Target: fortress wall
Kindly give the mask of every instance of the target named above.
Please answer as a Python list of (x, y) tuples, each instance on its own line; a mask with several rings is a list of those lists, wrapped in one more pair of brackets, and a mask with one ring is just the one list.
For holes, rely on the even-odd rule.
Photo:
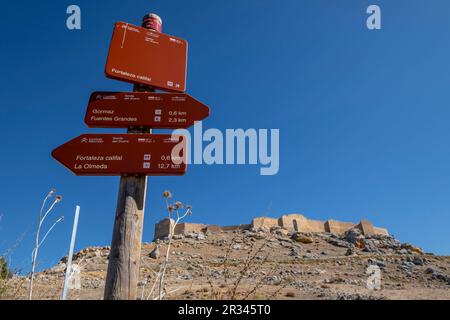
[[(175, 227), (174, 234), (180, 234), (184, 233), (184, 226), (183, 224), (179, 224)], [(168, 233), (169, 235), (169, 230), (167, 231)]]
[[(280, 226), (290, 231), (307, 232), (330, 232), (336, 234), (342, 234), (353, 228), (358, 228), (366, 235), (372, 234), (389, 235), (388, 229), (375, 227), (369, 220), (362, 220), (358, 225), (350, 222), (343, 222), (332, 220), (323, 221), (317, 220), (311, 220), (306, 218), (300, 214), (291, 214), (282, 216), (278, 219), (267, 217), (258, 217), (253, 219), (251, 224), (246, 224), (220, 227), (222, 226), (190, 223), (182, 223), (177, 225), (174, 232), (176, 234), (183, 234), (193, 232), (204, 232), (208, 231), (215, 233), (224, 231), (247, 230), (252, 227), (257, 228), (270, 228)], [(155, 224), (155, 239), (160, 239), (169, 236), (171, 226), (175, 223), (174, 220), (166, 218)]]
[(325, 227), (325, 222), (323, 221), (306, 219), (305, 217), (305, 219), (300, 221), (300, 223), (298, 223), (298, 227), (296, 231), (303, 232), (326, 232)]
[(278, 225), (288, 230), (296, 230), (298, 225), (300, 221), (305, 221), (306, 218), (303, 215), (299, 214), (287, 214), (289, 215), (284, 215), (279, 218), (278, 221)]
[(388, 230), (385, 228), (383, 228), (373, 227), (374, 231), (374, 234), (381, 235), (383, 235), (388, 236), (389, 234)]
[(221, 227), (223, 231), (227, 231), (242, 230), (248, 230), (253, 225), (249, 224), (241, 224), (243, 225), (239, 225), (227, 226)]
[(365, 236), (366, 235), (374, 234), (374, 230), (373, 225), (370, 221), (366, 220), (361, 220), (358, 226), (358, 227), (362, 232)]
[(189, 223), (181, 223), (176, 226), (174, 234), (184, 234), (194, 232), (203, 232), (206, 227), (207, 226), (203, 224)]
[(262, 228), (262, 227), (271, 229), (270, 228), (279, 226), (278, 223), (278, 219), (271, 218), (267, 217), (257, 217), (259, 218), (254, 218), (252, 221), (252, 227), (257, 228)]
[(325, 223), (325, 228), (326, 232), (328, 232), (336, 234), (342, 234), (356, 226), (356, 224), (349, 222), (342, 222), (334, 220), (327, 220)]
[(173, 219), (165, 218), (167, 219), (162, 220), (155, 224), (154, 237), (154, 239), (160, 239), (168, 236), (170, 232), (170, 228), (173, 227), (173, 226), (175, 222)]
[(206, 228), (206, 232), (215, 233), (219, 233), (223, 231), (222, 229), (223, 228), (218, 225), (208, 225)]
[[(171, 228), (173, 228), (175, 221), (172, 219), (167, 218), (162, 220), (155, 224), (154, 239), (161, 239), (169, 236)], [(181, 234), (193, 232), (202, 232), (207, 226), (203, 224), (187, 223), (180, 223), (175, 227), (174, 234)]]
[(283, 227), (288, 230), (302, 232), (325, 232), (325, 226), (323, 221), (313, 220), (308, 219), (300, 214), (290, 214), (288, 215), (284, 215), (278, 219), (279, 225)]

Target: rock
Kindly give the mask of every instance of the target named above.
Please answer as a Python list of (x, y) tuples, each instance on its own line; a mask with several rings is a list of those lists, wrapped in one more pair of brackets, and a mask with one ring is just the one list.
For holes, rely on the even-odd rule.
[(344, 284), (348, 283), (348, 280), (340, 277), (335, 277), (333, 278), (328, 278), (323, 280), (324, 283), (329, 284)]
[(368, 235), (365, 240), (366, 244), (370, 241), (375, 247), (391, 250), (399, 250), (400, 248), (400, 242), (392, 236), (380, 235)]
[(327, 242), (333, 245), (339, 247), (348, 248), (352, 245), (346, 241), (341, 240), (339, 239), (329, 238), (328, 240), (327, 238)]
[(318, 275), (323, 274), (327, 273), (325, 272), (327, 271), (319, 268), (315, 268), (314, 270), (314, 274)]
[(423, 272), (426, 274), (433, 274), (438, 272), (438, 271), (431, 267), (429, 267)]
[(407, 269), (411, 269), (415, 267), (416, 265), (413, 263), (409, 261), (404, 261), (400, 266), (403, 268)]
[(279, 228), (273, 231), (276, 235), (281, 236), (287, 237), (289, 235), (289, 231), (283, 228)]
[(211, 269), (210, 274), (213, 278), (218, 279), (222, 277), (222, 271), (216, 270), (212, 270)]
[(280, 284), (282, 280), (281, 277), (275, 276), (270, 276), (266, 278), (266, 283), (272, 285), (278, 285)]
[(254, 233), (252, 233), (248, 235), (248, 236), (257, 240), (261, 240), (266, 238), (267, 237), (266, 234), (260, 231)]
[(354, 248), (353, 247), (349, 247), (346, 252), (345, 255), (346, 256), (351, 256), (356, 255), (356, 252)]
[(432, 267), (428, 267), (424, 272), (425, 274), (429, 274), (433, 275), (431, 277), (432, 279), (444, 282), (447, 282), (450, 286), (450, 276), (444, 274)]
[(197, 235), (196, 233), (192, 232), (188, 233), (186, 233), (185, 236), (186, 238), (191, 239), (195, 239)]
[(177, 277), (177, 279), (182, 280), (192, 280), (193, 278), (191, 274), (184, 274), (186, 275), (181, 275)]
[(369, 242), (370, 243), (366, 243), (364, 249), (362, 250), (363, 252), (376, 253), (383, 253), (379, 248)]
[(307, 253), (303, 255), (302, 258), (305, 259), (318, 259), (319, 257), (319, 256), (313, 253)]
[(338, 293), (336, 300), (383, 300), (383, 297), (378, 297), (371, 295), (364, 295), (357, 293), (353, 294), (349, 293)]
[(293, 246), (288, 254), (288, 256), (294, 257), (298, 257), (300, 256), (299, 251), (295, 248)]
[(414, 253), (420, 254), (420, 255), (424, 254), (423, 250), (421, 248), (413, 246), (412, 244), (408, 243), (403, 243), (401, 246), (402, 249), (405, 249), (410, 251)]
[(448, 276), (442, 273), (435, 273), (432, 275), (432, 279), (438, 280), (440, 281), (447, 282), (450, 286), (450, 276)]
[(176, 240), (180, 240), (184, 238), (185, 237), (181, 234), (175, 234), (174, 236), (173, 234), (173, 239)]
[(202, 232), (189, 232), (184, 235), (185, 237), (186, 238), (198, 240), (204, 240), (206, 239), (206, 235)]
[(270, 228), (266, 227), (260, 227), (256, 229), (256, 232), (269, 233), (270, 233)]
[(206, 235), (203, 233), (198, 233), (196, 239), (199, 240), (204, 240), (206, 239)]
[(235, 244), (231, 246), (231, 249), (236, 250), (240, 250), (242, 248), (241, 244)]
[(415, 257), (412, 259), (412, 263), (414, 263), (416, 265), (421, 266), (425, 265), (425, 260), (423, 258), (419, 257)]
[(160, 255), (159, 245), (157, 245), (153, 251), (149, 254), (149, 257), (153, 259), (157, 259), (161, 256)]
[(279, 242), (281, 245), (282, 246), (287, 248), (291, 248), (292, 246), (292, 242), (287, 240), (279, 240)]
[(291, 238), (295, 241), (300, 243), (307, 244), (313, 243), (313, 239), (305, 234), (299, 233), (295, 233)]
[(368, 259), (368, 263), (371, 265), (377, 265), (379, 268), (384, 269), (386, 268), (386, 264), (383, 262), (379, 260), (372, 259)]
[(365, 238), (364, 236), (359, 229), (354, 228), (345, 232), (344, 236), (344, 240), (354, 245), (355, 247), (360, 248), (364, 248), (365, 246)]
[(378, 240), (369, 238), (364, 240), (364, 247), (370, 247), (376, 250), (380, 250), (380, 248), (385, 248), (385, 245), (381, 245), (381, 242)]

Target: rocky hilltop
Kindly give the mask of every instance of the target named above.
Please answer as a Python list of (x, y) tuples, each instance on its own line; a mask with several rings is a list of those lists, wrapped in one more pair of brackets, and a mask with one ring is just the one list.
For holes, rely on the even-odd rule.
[[(436, 256), (408, 243), (401, 243), (388, 233), (377, 234), (366, 232), (356, 225), (342, 233), (296, 231), (279, 225), (239, 228), (228, 230), (203, 228), (199, 231), (186, 231), (173, 236), (170, 252), (170, 258), (166, 273), (166, 299), (450, 299), (450, 257)], [(109, 252), (109, 247), (91, 247), (80, 251), (74, 256), (75, 271), (69, 295), (70, 299), (102, 299)], [(139, 295), (142, 300), (154, 298), (154, 279), (163, 261), (169, 241), (166, 236), (151, 243), (144, 243), (141, 258), (141, 280), (139, 284)], [(35, 285), (36, 299), (59, 299), (62, 288), (67, 258), (63, 258), (57, 265), (38, 274)], [(5, 297), (20, 299), (26, 296), (27, 278), (15, 277), (11, 280)], [(374, 286), (373, 278), (380, 275), (378, 286)]]

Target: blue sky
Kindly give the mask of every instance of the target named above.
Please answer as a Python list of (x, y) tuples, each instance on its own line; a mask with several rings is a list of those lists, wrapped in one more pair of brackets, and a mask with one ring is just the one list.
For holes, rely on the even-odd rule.
[[(131, 85), (104, 78), (104, 68), (114, 21), (124, 21), (139, 24), (144, 13), (156, 12), (164, 19), (164, 32), (190, 41), (187, 92), (211, 107), (211, 116), (203, 124), (203, 128), (255, 128), (280, 129), (280, 172), (273, 176), (259, 176), (259, 166), (223, 166), (191, 165), (185, 177), (149, 177), (143, 241), (152, 241), (154, 223), (166, 216), (161, 195), (167, 188), (180, 200), (193, 206), (194, 214), (189, 221), (225, 225), (247, 223), (255, 216), (266, 215), (276, 217), (288, 213), (301, 213), (313, 219), (333, 219), (358, 222), (362, 217), (388, 229), (402, 241), (411, 242), (435, 253), (450, 254), (450, 151), (449, 146), (450, 86), (450, 3), (444, 0), (350, 1), (301, 0), (157, 1), (79, 1), (2, 2), (1, 99), (0, 111), (2, 142), (1, 154), (0, 253), (7, 251), (21, 235), (26, 233), (10, 258), (13, 266), (28, 272), (38, 210), (42, 199), (53, 186), (65, 197), (51, 217), (67, 216), (65, 222), (57, 226), (40, 252), (40, 268), (50, 266), (68, 252), (74, 207), (79, 203), (81, 212), (76, 248), (110, 244), (119, 177), (76, 177), (50, 157), (52, 149), (83, 133), (121, 133), (120, 129), (88, 129), (83, 122), (87, 101), (92, 91), (131, 91)], [(71, 4), (80, 5), (82, 12), (82, 31), (69, 31), (66, 27), (66, 7)], [(366, 7), (377, 3), (382, 9), (382, 30), (372, 32), (366, 28)]]

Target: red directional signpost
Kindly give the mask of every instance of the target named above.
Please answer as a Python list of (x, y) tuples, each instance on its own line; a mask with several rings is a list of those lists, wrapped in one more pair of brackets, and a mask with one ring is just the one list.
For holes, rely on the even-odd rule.
[(110, 46), (105, 72), (108, 77), (136, 84), (150, 85), (156, 88), (166, 90), (178, 92), (185, 92), (186, 88), (187, 53), (188, 45), (185, 40), (124, 22), (116, 22)]
[(123, 93), (109, 92), (94, 92), (91, 96), (88, 106), (85, 118), (85, 123), (90, 127), (108, 127), (112, 128), (147, 127), (172, 129), (179, 128), (187, 128), (193, 125), (195, 121), (200, 121), (209, 116), (210, 111), (208, 107), (190, 96), (186, 94), (164, 93), (138, 92)]
[(78, 137), (64, 144), (52, 152), (52, 156), (77, 175), (84, 175), (88, 176), (97, 175), (127, 175), (131, 174), (146, 175), (183, 175), (186, 171), (186, 155), (184, 154), (186, 145), (186, 140), (184, 136), (176, 136), (160, 134), (156, 135), (152, 134), (86, 134)]
[[(133, 92), (95, 92), (91, 95), (84, 122), (90, 127), (115, 128), (128, 128), (128, 134), (92, 134), (82, 135), (53, 150), (52, 156), (76, 175), (121, 176), (104, 295), (105, 300), (136, 299), (139, 275), (143, 222), (146, 198), (147, 176), (154, 175), (183, 175), (186, 171), (186, 137), (178, 135), (158, 134), (151, 134), (152, 129), (157, 128), (171, 129), (187, 128), (209, 116), (209, 108), (190, 96), (186, 94), (187, 44), (185, 40), (162, 33), (162, 19), (154, 14), (149, 14), (144, 17), (143, 28), (122, 22), (115, 23), (105, 70), (107, 77), (135, 84)], [(156, 93), (154, 88), (172, 92), (173, 93)]]

